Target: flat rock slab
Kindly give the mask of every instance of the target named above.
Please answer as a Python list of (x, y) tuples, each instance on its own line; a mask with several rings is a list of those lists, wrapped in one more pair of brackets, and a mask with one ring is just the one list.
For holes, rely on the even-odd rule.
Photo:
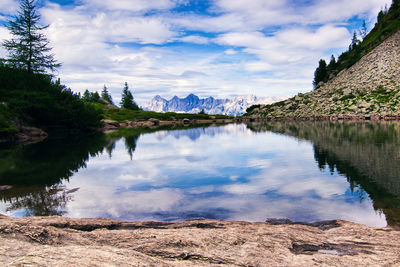
[(289, 223), (273, 221), (269, 223), (254, 223), (234, 221), (194, 220), (174, 223), (152, 222), (125, 222), (108, 219), (73, 219), (61, 217), (42, 217), (12, 218), (0, 215), (0, 261), (2, 266), (180, 266), (400, 266), (400, 231), (390, 228), (377, 228), (339, 220), (313, 224)]

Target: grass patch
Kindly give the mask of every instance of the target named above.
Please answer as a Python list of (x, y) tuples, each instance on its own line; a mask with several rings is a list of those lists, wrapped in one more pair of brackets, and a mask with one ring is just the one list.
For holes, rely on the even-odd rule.
[(346, 95), (340, 98), (341, 101), (343, 101), (356, 98), (356, 96), (352, 94), (347, 94), (349, 95)]
[(381, 86), (377, 89), (372, 91), (368, 97), (370, 98), (374, 98), (377, 102), (382, 103), (386, 103), (393, 99), (393, 98), (397, 92), (398, 91), (393, 91), (387, 90), (383, 87)]

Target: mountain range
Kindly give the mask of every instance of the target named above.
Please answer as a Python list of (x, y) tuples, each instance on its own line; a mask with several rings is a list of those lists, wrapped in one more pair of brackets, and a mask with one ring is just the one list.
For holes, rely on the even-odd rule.
[(198, 113), (202, 110), (208, 114), (221, 114), (233, 116), (245, 114), (247, 108), (255, 104), (270, 104), (284, 99), (287, 97), (259, 97), (252, 95), (240, 96), (230, 99), (218, 99), (213, 97), (201, 98), (193, 94), (189, 94), (186, 98), (180, 98), (175, 96), (169, 100), (167, 100), (158, 95), (154, 97), (151, 101), (142, 107), (145, 110), (159, 112), (167, 112), (190, 113)]

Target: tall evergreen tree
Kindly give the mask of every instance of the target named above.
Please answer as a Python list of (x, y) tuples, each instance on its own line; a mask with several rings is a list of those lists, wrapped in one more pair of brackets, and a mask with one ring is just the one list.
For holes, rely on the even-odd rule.
[(121, 105), (122, 109), (123, 108), (134, 110), (139, 110), (139, 108), (135, 102), (133, 98), (133, 96), (130, 90), (127, 82), (125, 82), (124, 88), (122, 92)]
[(331, 55), (331, 58), (329, 63), (327, 67), (328, 74), (334, 70), (335, 70), (337, 64), (336, 59), (334, 55)]
[(321, 59), (319, 62), (319, 65), (314, 74), (314, 79), (313, 83), (314, 87), (317, 87), (320, 82), (326, 82), (328, 79), (327, 65), (325, 60)]
[(20, 9), (13, 21), (10, 21), (7, 27), (13, 36), (12, 40), (7, 40), (3, 42), (3, 46), (8, 50), (9, 56), (7, 62), (12, 66), (26, 70), (31, 73), (45, 73), (47, 69), (53, 71), (62, 65), (54, 59), (54, 55), (50, 53), (51, 49), (49, 46), (49, 42), (41, 31), (47, 28), (49, 26), (39, 26), (40, 15), (37, 12), (36, 0), (20, 0)]
[(90, 91), (89, 93), (88, 89), (86, 89), (83, 94), (82, 96), (82, 100), (88, 102), (90, 102)]
[(354, 31), (352, 41), (349, 47), (349, 49), (350, 51), (356, 49), (357, 47), (360, 43), (359, 39), (358, 39), (356, 31)]
[(359, 34), (362, 39), (363, 40), (364, 40), (367, 34), (367, 28), (365, 20), (363, 20), (363, 23), (359, 31)]
[(100, 96), (98, 92), (96, 91), (92, 93), (90, 93), (90, 101), (93, 102), (98, 102), (98, 101), (100, 98)]
[(104, 85), (101, 95), (101, 99), (102, 98), (111, 104), (113, 104), (113, 101), (111, 96), (108, 91), (107, 87)]

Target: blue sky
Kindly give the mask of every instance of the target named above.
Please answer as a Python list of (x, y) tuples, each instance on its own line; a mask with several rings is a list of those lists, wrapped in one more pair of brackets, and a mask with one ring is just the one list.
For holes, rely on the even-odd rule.
[[(183, 97), (192, 92), (202, 97), (212, 96), (221, 98), (250, 94), (261, 96), (289, 96), (312, 89), (313, 73), (321, 57), (329, 60), (331, 54), (338, 55), (348, 47), (354, 30), (359, 28), (364, 19), (370, 30), (376, 21), (376, 14), (386, 5), (390, 6), (391, 0), (299, 0), (83, 0), (59, 0), (47, 1), (39, 0), (42, 23), (50, 25), (46, 33), (57, 59), (63, 64), (58, 73), (62, 81), (74, 90), (82, 92), (86, 89), (100, 91), (105, 83), (114, 98), (118, 102), (125, 80), (129, 84), (138, 103), (143, 104), (157, 94), (169, 99), (175, 95)], [(11, 38), (3, 23), (18, 11), (18, 0), (0, 0), (0, 40)], [(0, 57), (5, 57), (6, 51), (0, 47)]]

